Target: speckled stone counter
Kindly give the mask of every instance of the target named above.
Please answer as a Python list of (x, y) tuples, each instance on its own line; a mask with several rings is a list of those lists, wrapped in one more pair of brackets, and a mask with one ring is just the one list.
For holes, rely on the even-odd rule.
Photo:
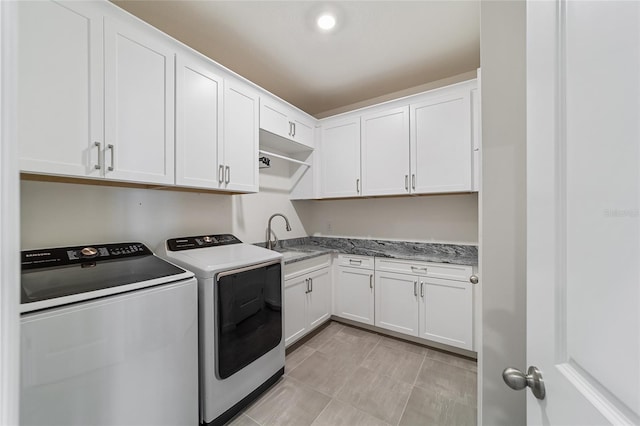
[(306, 237), (279, 241), (277, 250), (285, 253), (294, 251), (299, 253), (285, 258), (285, 263), (291, 263), (328, 253), (337, 253), (367, 256), (392, 258), (475, 266), (478, 262), (478, 246), (465, 245), (413, 242), (323, 237)]

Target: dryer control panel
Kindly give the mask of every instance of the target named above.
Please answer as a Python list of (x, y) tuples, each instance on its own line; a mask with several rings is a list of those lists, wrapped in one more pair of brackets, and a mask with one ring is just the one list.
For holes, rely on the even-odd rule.
[(171, 239), (167, 240), (167, 247), (169, 251), (177, 251), (210, 247), (229, 245), (242, 243), (238, 238), (230, 234), (219, 234), (217, 235), (209, 235), (186, 237)]

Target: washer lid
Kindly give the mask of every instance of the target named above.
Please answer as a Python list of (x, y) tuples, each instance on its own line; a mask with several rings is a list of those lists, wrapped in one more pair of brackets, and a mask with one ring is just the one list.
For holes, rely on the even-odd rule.
[(209, 247), (178, 251), (173, 251), (167, 250), (166, 244), (157, 251), (159, 255), (193, 272), (200, 278), (207, 278), (212, 277), (218, 272), (244, 266), (282, 259), (282, 255), (274, 251), (253, 245), (244, 243), (237, 244)]
[(117, 243), (87, 246), (67, 247), (22, 251), (21, 298), (21, 312), (27, 312), (129, 291), (176, 281), (192, 277), (194, 274), (157, 257), (143, 243)]

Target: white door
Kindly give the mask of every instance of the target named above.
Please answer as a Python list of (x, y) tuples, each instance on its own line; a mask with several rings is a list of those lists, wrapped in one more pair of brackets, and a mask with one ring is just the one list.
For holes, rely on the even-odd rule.
[(330, 268), (324, 268), (309, 275), (310, 283), (310, 291), (308, 294), (309, 301), (308, 306), (308, 323), (310, 329), (314, 328), (328, 319), (331, 314), (331, 281)]
[(459, 281), (434, 278), (420, 277), (419, 291), (420, 295), (420, 314), (419, 337), (473, 351), (473, 285), (468, 281)]
[(451, 93), (439, 95), (420, 103), (411, 105), (411, 188), (413, 193), (434, 193), (471, 191), (473, 149), (471, 135), (471, 96), (468, 88), (464, 87)]
[(17, 130), (21, 171), (61, 175), (100, 177), (102, 173), (100, 159), (103, 137), (103, 76), (101, 70), (103, 66), (102, 17), (94, 5), (83, 2), (56, 2), (50, 1), (28, 2), (17, 2), (18, 77)]
[(405, 106), (367, 115), (361, 118), (362, 126), (361, 158), (362, 168), (362, 195), (366, 196), (375, 195), (393, 195), (409, 193), (409, 167), (409, 107)]
[(260, 128), (261, 128), (269, 132), (285, 138), (291, 138), (293, 127), (291, 122), (288, 117), (286, 108), (269, 98), (260, 98)]
[(222, 132), (223, 78), (217, 75), (213, 64), (196, 56), (179, 55), (176, 60), (176, 185), (212, 189), (217, 189), (222, 181), (221, 165), (218, 158), (218, 146), (222, 139)]
[(105, 19), (105, 167), (105, 177), (112, 179), (148, 183), (174, 184), (174, 121), (175, 53), (169, 43), (157, 33), (115, 20)]
[(338, 279), (335, 285), (335, 293), (336, 315), (343, 318), (349, 319), (367, 324), (374, 325), (374, 297), (373, 270), (345, 267), (338, 267)]
[(258, 192), (259, 186), (258, 161), (259, 133), (259, 98), (257, 93), (247, 86), (235, 81), (226, 80), (224, 91), (224, 127), (223, 150), (221, 154), (226, 168), (225, 181), (225, 189), (244, 192)]
[(527, 12), (527, 363), (540, 369), (546, 388), (546, 398), (539, 401), (527, 390), (527, 418), (529, 424), (566, 425), (640, 424), (640, 119), (640, 2), (561, 2), (530, 2)]
[(419, 280), (417, 276), (407, 275), (380, 271), (375, 273), (375, 326), (414, 336), (418, 336), (419, 316)]
[(351, 118), (326, 121), (322, 123), (320, 146), (321, 154), (320, 158), (321, 178), (321, 197), (325, 198), (340, 197), (350, 197), (360, 195), (360, 116)]
[(286, 346), (298, 339), (307, 332), (307, 299), (309, 288), (308, 278), (305, 275), (285, 281), (284, 300), (285, 344)]

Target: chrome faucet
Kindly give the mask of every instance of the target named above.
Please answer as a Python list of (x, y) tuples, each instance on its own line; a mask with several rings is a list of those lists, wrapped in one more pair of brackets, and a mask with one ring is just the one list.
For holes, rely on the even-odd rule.
[(291, 228), (288, 220), (287, 217), (280, 213), (275, 213), (277, 214), (274, 214), (269, 218), (267, 232), (267, 247), (268, 249), (272, 249), (275, 244), (277, 244), (277, 237), (275, 242), (272, 242), (271, 237), (272, 232), (271, 229), (271, 222), (273, 218), (277, 216), (281, 216), (285, 220), (286, 226), (286, 231), (291, 231)]

